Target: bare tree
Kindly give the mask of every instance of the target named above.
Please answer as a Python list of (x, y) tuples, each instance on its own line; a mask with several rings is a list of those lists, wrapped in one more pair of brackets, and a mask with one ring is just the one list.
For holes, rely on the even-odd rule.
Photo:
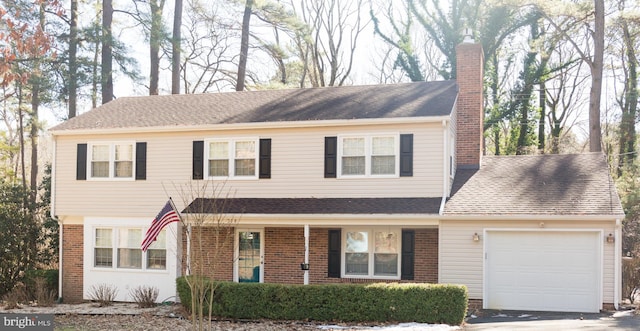
[[(572, 44), (584, 62), (588, 64), (591, 75), (591, 85), (589, 99), (589, 151), (594, 152), (602, 151), (601, 111), (600, 113), (604, 57), (605, 11), (604, 0), (593, 0), (592, 6), (588, 6), (585, 1), (578, 1), (573, 7), (569, 6), (571, 11), (564, 12), (548, 11), (547, 18), (559, 34), (563, 35), (566, 41)], [(584, 29), (582, 36), (576, 30)]]
[(305, 36), (300, 36), (297, 41), (298, 45), (297, 49), (299, 57), (304, 64), (305, 72), (302, 76), (307, 78), (312, 86), (340, 86), (345, 84), (351, 73), (355, 61), (354, 55), (360, 35), (368, 23), (362, 16), (363, 0), (346, 1), (330, 0), (325, 1), (319, 0), (302, 0), (296, 9), (301, 19), (309, 26), (309, 34)]
[(226, 19), (227, 13), (217, 6), (205, 5), (200, 0), (188, 0), (185, 21), (185, 34), (182, 39), (183, 46), (181, 79), (183, 86), (184, 93), (204, 93), (212, 91), (219, 91), (234, 86), (236, 77), (232, 44), (232, 40), (237, 36), (235, 31), (229, 28), (234, 23)]
[(215, 282), (218, 276), (219, 266), (224, 263), (234, 263), (233, 256), (234, 245), (235, 227), (239, 220), (239, 216), (228, 215), (232, 193), (226, 189), (224, 183), (217, 183), (206, 181), (193, 181), (174, 187), (180, 196), (186, 209), (181, 218), (186, 255), (182, 257), (183, 267), (187, 275), (186, 280), (191, 292), (191, 317), (194, 330), (211, 329), (214, 295), (216, 288)]

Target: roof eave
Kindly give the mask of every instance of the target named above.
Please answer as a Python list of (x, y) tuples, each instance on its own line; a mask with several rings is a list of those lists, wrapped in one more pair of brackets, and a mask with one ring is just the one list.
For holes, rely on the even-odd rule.
[(609, 221), (622, 219), (626, 216), (623, 214), (544, 214), (448, 214), (445, 210), (445, 215), (441, 218), (444, 220), (473, 221), (479, 221), (496, 220), (500, 221), (504, 220), (531, 221), (564, 221), (562, 220), (570, 221)]
[(211, 131), (254, 129), (283, 128), (337, 127), (341, 126), (364, 125), (395, 124), (413, 124), (417, 122), (428, 123), (439, 123), (450, 120), (450, 115), (442, 116), (401, 117), (389, 118), (359, 119), (312, 120), (302, 121), (283, 121), (263, 122), (241, 123), (226, 123), (201, 125), (167, 126), (134, 127), (118, 128), (112, 128), (102, 129), (98, 128), (57, 130), (48, 131), (54, 136), (79, 135), (97, 134), (100, 135), (106, 134), (141, 133), (178, 132)]

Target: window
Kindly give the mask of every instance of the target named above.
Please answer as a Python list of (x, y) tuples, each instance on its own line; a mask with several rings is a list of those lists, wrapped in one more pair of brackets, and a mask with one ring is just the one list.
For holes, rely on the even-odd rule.
[(339, 140), (339, 163), (340, 174), (342, 177), (359, 176), (398, 176), (398, 161), (399, 163), (398, 152), (397, 135), (382, 135), (380, 136), (350, 137), (341, 137)]
[(90, 159), (88, 160), (90, 171), (90, 178), (97, 179), (103, 178), (106, 179), (112, 178), (129, 179), (134, 179), (134, 152), (135, 148), (133, 143), (126, 143), (104, 144), (99, 143), (90, 145)]
[(163, 229), (158, 235), (156, 240), (150, 245), (146, 252), (146, 265), (147, 269), (151, 269), (166, 270), (166, 230)]
[(400, 263), (398, 254), (400, 249), (399, 231), (394, 230), (363, 229), (344, 231), (344, 277), (383, 278), (387, 278), (398, 279)]
[(142, 229), (132, 229), (120, 228), (119, 230), (118, 249), (118, 268), (142, 269), (142, 251), (140, 247), (142, 240)]
[(95, 230), (95, 237), (94, 260), (94, 267), (112, 267), (113, 256), (112, 249), (112, 229), (105, 229), (99, 228)]
[(207, 150), (208, 170), (208, 177), (214, 177), (251, 178), (257, 178), (256, 168), (258, 164), (257, 143), (257, 139), (239, 139), (237, 140), (217, 140), (209, 141)]
[[(141, 228), (137, 228), (118, 227), (116, 228), (95, 228), (94, 255), (94, 266), (99, 268), (118, 269), (166, 270), (167, 264), (167, 248), (166, 229), (162, 230), (158, 235), (156, 240), (149, 247), (145, 253), (141, 249), (141, 245), (145, 229)], [(115, 258), (116, 264), (113, 263)]]

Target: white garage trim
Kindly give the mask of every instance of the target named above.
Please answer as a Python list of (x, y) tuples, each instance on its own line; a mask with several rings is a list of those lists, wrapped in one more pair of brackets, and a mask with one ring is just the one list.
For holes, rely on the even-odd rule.
[[(602, 308), (603, 286), (603, 244), (604, 238), (602, 229), (532, 229), (510, 228), (497, 228), (493, 229), (484, 229), (483, 236), (483, 308), (488, 309), (540, 310), (555, 311), (568, 311), (597, 312)], [(507, 285), (499, 295), (495, 289), (496, 285), (496, 277), (495, 272), (502, 269), (504, 277), (511, 277), (507, 268), (498, 269), (490, 270), (490, 264), (495, 263), (496, 254), (504, 250), (490, 251), (497, 245), (503, 244), (508, 245), (512, 238), (504, 235), (510, 232), (523, 235), (520, 240), (529, 239), (529, 247), (536, 246), (530, 240), (545, 240), (544, 236), (536, 237), (545, 234), (567, 234), (562, 239), (583, 245), (583, 249), (587, 249), (595, 254), (593, 262), (595, 264), (591, 270), (583, 268), (591, 263), (587, 260), (580, 265), (575, 265), (586, 275), (590, 275), (590, 278), (580, 277), (586, 282), (580, 287), (575, 287), (578, 294), (580, 289), (589, 289), (592, 295), (590, 300), (582, 300), (568, 301), (563, 304), (552, 305), (544, 304), (545, 301), (535, 302), (536, 295), (531, 292), (527, 295), (526, 291), (519, 292), (515, 289), (513, 298), (509, 295), (510, 291)], [(550, 276), (548, 275), (538, 275), (533, 271), (528, 282), (533, 282), (533, 289), (543, 283), (544, 277), (536, 278), (538, 276)], [(514, 268), (518, 266), (530, 269), (545, 263), (544, 261), (532, 261), (528, 263), (518, 264), (514, 263)], [(514, 252), (526, 252), (526, 248), (518, 246), (518, 240), (510, 246)], [(571, 255), (561, 255), (565, 251), (559, 248), (560, 260), (575, 261), (566, 258)], [(549, 291), (545, 294), (543, 290), (539, 291), (548, 297), (554, 293)], [(510, 263), (508, 254), (504, 265)], [(524, 258), (511, 261), (529, 261)], [(525, 277), (530, 274), (526, 273), (520, 273)], [(551, 246), (540, 246), (548, 249)], [(562, 270), (557, 275), (562, 276)], [(541, 284), (535, 284), (538, 279)], [(492, 236), (496, 240), (492, 243)], [(575, 234), (572, 239), (570, 234)], [(556, 238), (556, 243), (561, 239)], [(553, 277), (549, 279), (557, 279)]]

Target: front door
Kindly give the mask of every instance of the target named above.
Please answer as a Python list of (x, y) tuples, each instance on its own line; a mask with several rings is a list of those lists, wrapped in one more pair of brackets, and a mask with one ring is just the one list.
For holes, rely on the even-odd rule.
[(238, 244), (237, 273), (237, 282), (261, 282), (263, 277), (262, 278), (263, 254), (262, 231), (258, 230), (239, 230), (237, 233)]

